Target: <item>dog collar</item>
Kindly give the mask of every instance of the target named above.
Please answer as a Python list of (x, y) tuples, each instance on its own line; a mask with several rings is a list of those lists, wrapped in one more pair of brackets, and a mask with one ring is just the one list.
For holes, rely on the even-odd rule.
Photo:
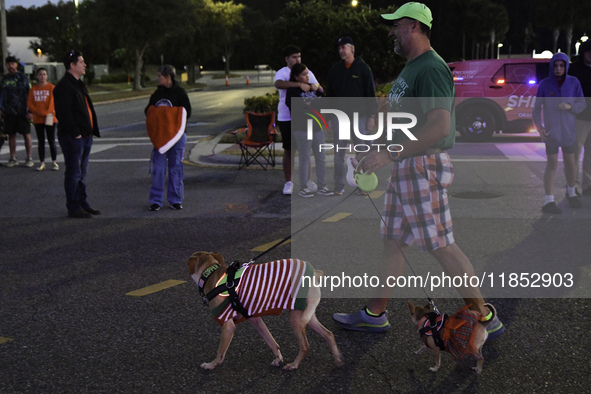
[(205, 295), (204, 293), (204, 289), (207, 282), (212, 273), (216, 271), (216, 270), (220, 268), (220, 264), (214, 264), (206, 269), (202, 274), (198, 283), (198, 286), (203, 297)]

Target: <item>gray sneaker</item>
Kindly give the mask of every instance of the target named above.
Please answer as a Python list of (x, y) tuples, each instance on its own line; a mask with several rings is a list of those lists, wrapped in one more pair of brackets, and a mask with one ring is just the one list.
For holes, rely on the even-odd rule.
[(366, 313), (365, 309), (349, 314), (337, 313), (333, 315), (333, 319), (336, 324), (345, 329), (350, 330), (375, 333), (379, 333), (387, 331), (390, 327), (387, 317), (387, 312), (384, 312), (376, 317), (371, 316)]
[[(490, 324), (488, 325), (487, 330), (488, 336), (486, 342), (492, 341), (502, 335), (505, 331), (505, 327), (502, 323), (498, 318), (497, 314), (495, 313)], [(493, 313), (496, 311), (488, 306), (492, 304), (485, 304)]]
[(26, 159), (26, 160), (24, 164), (25, 166), (30, 168), (34, 166), (34, 161), (30, 158)]
[(18, 165), (18, 161), (14, 158), (10, 158), (6, 165), (5, 166), (10, 168)]

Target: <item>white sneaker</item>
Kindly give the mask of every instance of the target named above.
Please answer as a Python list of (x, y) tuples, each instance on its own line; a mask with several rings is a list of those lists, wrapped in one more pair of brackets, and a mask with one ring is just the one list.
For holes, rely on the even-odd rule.
[(52, 165), (51, 170), (53, 171), (57, 171), (59, 170), (59, 166), (58, 163), (52, 163)]
[(289, 181), (285, 183), (283, 190), (283, 194), (286, 195), (291, 195), (293, 191), (293, 183), (290, 181)]
[(46, 167), (44, 162), (41, 162), (37, 169), (35, 170), (40, 171), (46, 170), (45, 169)]
[(318, 191), (318, 187), (316, 183), (311, 180), (308, 180), (306, 185), (309, 190), (313, 193)]

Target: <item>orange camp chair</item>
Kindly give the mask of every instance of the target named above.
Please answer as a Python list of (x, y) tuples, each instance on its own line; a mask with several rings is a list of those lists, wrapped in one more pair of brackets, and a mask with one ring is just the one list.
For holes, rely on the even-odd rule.
[[(237, 142), (241, 149), (241, 156), (238, 170), (255, 163), (259, 164), (263, 169), (267, 170), (269, 165), (275, 167), (275, 141), (276, 137), (275, 116), (275, 112), (261, 113), (245, 112), (247, 127), (229, 133), (235, 135)], [(246, 136), (241, 142), (237, 134), (246, 130)]]

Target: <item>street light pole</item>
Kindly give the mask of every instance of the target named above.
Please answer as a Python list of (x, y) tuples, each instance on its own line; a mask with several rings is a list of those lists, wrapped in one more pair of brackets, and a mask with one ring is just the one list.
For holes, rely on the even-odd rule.
[(7, 38), (6, 15), (5, 0), (0, 0), (0, 14), (1, 36), (2, 54), (3, 74), (6, 74), (7, 72), (5, 61), (8, 55), (7, 46), (8, 48)]

